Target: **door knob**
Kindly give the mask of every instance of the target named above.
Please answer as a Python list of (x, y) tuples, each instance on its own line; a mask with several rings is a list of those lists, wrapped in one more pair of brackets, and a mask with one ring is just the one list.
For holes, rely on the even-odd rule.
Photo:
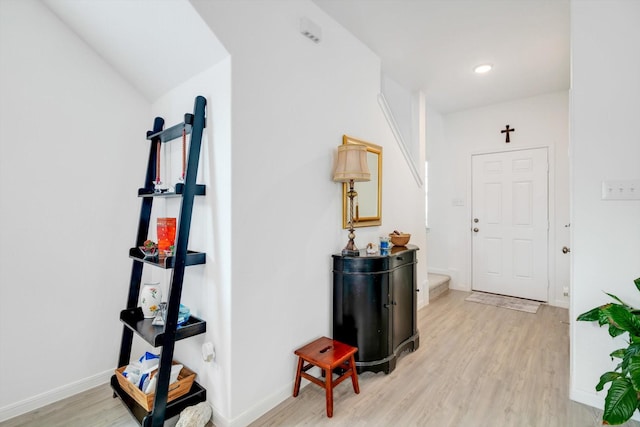
[(478, 218), (474, 218), (473, 222), (474, 220), (474, 223), (478, 223), (479, 221), (479, 219)]
[(472, 229), (474, 230), (473, 231), (476, 233), (480, 230), (476, 227)]
[(565, 246), (562, 248), (562, 252), (565, 254), (569, 253), (570, 252), (571, 252), (570, 248), (569, 248)]

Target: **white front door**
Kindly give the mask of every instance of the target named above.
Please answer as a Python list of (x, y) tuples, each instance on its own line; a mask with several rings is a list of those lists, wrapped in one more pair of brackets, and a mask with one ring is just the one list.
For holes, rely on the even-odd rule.
[(548, 301), (548, 159), (546, 147), (533, 149), (477, 155), (472, 155), (472, 268), (473, 272), (472, 285), (474, 290), (542, 301)]

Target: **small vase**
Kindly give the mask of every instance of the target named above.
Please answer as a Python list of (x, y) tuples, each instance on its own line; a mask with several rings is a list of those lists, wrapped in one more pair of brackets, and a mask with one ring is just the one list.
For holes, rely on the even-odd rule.
[(162, 291), (159, 282), (155, 282), (153, 283), (146, 283), (142, 286), (139, 297), (139, 305), (142, 309), (144, 318), (151, 318), (155, 317), (156, 313), (160, 306), (160, 303), (162, 299)]

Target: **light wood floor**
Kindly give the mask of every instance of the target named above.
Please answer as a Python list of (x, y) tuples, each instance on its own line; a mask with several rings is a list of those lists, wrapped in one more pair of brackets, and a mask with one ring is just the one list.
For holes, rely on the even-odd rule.
[[(297, 397), (288, 399), (256, 421), (250, 426), (314, 426), (349, 427), (365, 426), (478, 427), (593, 427), (602, 425), (601, 411), (568, 400), (569, 374), (569, 330), (567, 310), (543, 305), (536, 315), (464, 301), (467, 292), (450, 291), (419, 311), (420, 348), (416, 352), (403, 354), (391, 375), (364, 373), (359, 376), (361, 394), (355, 395), (348, 380), (334, 390), (334, 417), (328, 420), (325, 414), (324, 390), (312, 384), (304, 388)], [(640, 426), (640, 422), (628, 422), (625, 426)]]
[[(351, 426), (491, 427), (593, 427), (601, 425), (601, 411), (568, 400), (569, 359), (568, 310), (543, 305), (536, 315), (463, 301), (469, 293), (450, 291), (419, 312), (420, 347), (416, 352), (404, 354), (398, 362), (396, 370), (389, 375), (365, 373), (359, 376), (361, 394), (355, 395), (348, 380), (334, 390), (334, 416), (329, 420), (325, 414), (324, 390), (312, 384), (303, 388), (297, 398), (290, 397), (250, 426), (323, 426), (342, 427)], [(2, 423), (0, 427), (34, 426), (61, 427), (133, 427), (137, 425), (117, 398), (113, 399), (108, 384)], [(640, 427), (640, 423), (632, 421), (624, 425)]]

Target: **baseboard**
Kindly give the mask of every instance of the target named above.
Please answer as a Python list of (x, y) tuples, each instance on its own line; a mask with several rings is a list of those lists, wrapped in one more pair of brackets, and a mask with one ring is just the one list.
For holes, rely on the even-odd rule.
[(564, 300), (556, 300), (554, 303), (550, 302), (549, 301), (549, 305), (550, 305), (562, 308), (569, 309), (569, 302)]
[(450, 289), (453, 290), (468, 292), (471, 292), (472, 290), (470, 286), (464, 284), (454, 285), (453, 286), (450, 282)]
[(570, 392), (570, 399), (577, 402), (602, 410), (604, 407), (604, 395), (599, 395), (595, 393), (590, 393), (579, 390), (571, 389)]
[(84, 379), (54, 389), (9, 405), (0, 408), (0, 422), (8, 420), (15, 417), (40, 408), (63, 399), (64, 399), (109, 382), (110, 378), (114, 371), (111, 369)]
[[(83, 392), (95, 387), (108, 383), (114, 371), (111, 369), (92, 376), (57, 388), (21, 401), (10, 404), (0, 408), (0, 422), (6, 421), (12, 418), (43, 407), (50, 404)], [(217, 427), (240, 427), (248, 425), (285, 400), (290, 397), (293, 389), (293, 381), (289, 384), (285, 385), (250, 409), (231, 421), (218, 412), (212, 404), (213, 414), (213, 419)], [(308, 385), (303, 383), (302, 388)]]
[[(214, 409), (213, 414), (213, 420), (216, 426), (217, 427), (242, 427), (250, 424), (288, 398), (291, 397), (293, 389), (293, 380), (291, 383), (283, 386), (278, 390), (265, 398), (254, 406), (237, 417), (231, 420), (223, 416)], [(310, 384), (310, 383), (304, 380), (301, 389)]]
[(228, 419), (218, 412), (216, 408), (212, 405), (212, 421), (215, 425), (217, 427), (229, 427), (230, 425)]

